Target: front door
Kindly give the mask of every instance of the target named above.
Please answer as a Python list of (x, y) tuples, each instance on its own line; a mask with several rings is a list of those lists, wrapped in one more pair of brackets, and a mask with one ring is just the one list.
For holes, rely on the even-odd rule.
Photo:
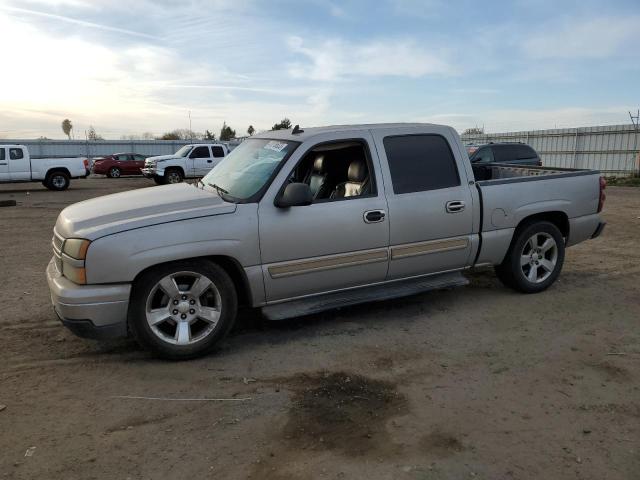
[(0, 146), (0, 182), (8, 182), (10, 179), (9, 170), (9, 166), (6, 153), (6, 148)]
[(409, 135), (400, 135), (392, 129), (375, 131), (375, 141), (384, 167), (385, 183), (388, 187), (387, 194), (391, 222), (390, 239), (391, 257), (387, 279), (396, 279), (464, 268), (468, 263), (472, 248), (473, 212), (473, 198), (466, 177), (464, 161), (459, 151), (451, 148), (457, 144), (449, 128), (433, 129), (434, 133)]
[(213, 166), (213, 159), (211, 154), (210, 147), (206, 146), (199, 146), (194, 149), (191, 153), (190, 157), (193, 162), (193, 172), (192, 176), (201, 177), (205, 175), (209, 172)]
[(10, 179), (13, 181), (27, 181), (31, 179), (31, 171), (29, 158), (23, 148), (19, 147), (10, 147), (7, 148)]
[[(388, 263), (389, 222), (386, 214), (387, 208), (380, 168), (372, 138), (368, 132), (359, 131), (353, 135), (343, 131), (344, 145), (361, 144), (361, 154), (355, 148), (342, 155), (335, 133), (325, 138), (332, 143), (323, 147), (321, 135), (310, 147), (300, 146), (275, 179), (259, 206), (260, 245), (266, 296), (269, 302), (380, 282), (385, 279)], [(315, 200), (312, 205), (284, 208), (275, 207), (274, 201), (293, 175), (298, 175), (298, 181), (308, 175), (297, 173), (301, 165), (309, 165), (310, 173), (314, 158), (309, 155), (322, 155), (331, 165), (323, 166), (323, 171), (333, 171), (335, 178), (326, 177), (325, 198)], [(371, 187), (364, 190), (365, 194), (345, 197), (341, 186), (344, 181), (348, 181), (350, 161), (365, 161)], [(326, 153), (314, 154), (316, 148), (326, 149)], [(330, 199), (331, 191), (340, 192)], [(360, 175), (356, 180), (364, 180), (366, 176)]]

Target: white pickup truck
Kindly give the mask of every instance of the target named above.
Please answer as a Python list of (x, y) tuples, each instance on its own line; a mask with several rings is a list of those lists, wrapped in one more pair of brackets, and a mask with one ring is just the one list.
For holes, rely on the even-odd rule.
[(150, 157), (147, 158), (142, 173), (145, 177), (154, 179), (157, 184), (172, 184), (182, 182), (184, 178), (196, 178), (203, 177), (229, 153), (228, 147), (223, 144), (190, 144), (182, 147), (175, 154)]
[(86, 178), (89, 174), (89, 163), (87, 159), (82, 157), (64, 158), (47, 158), (35, 159), (31, 157), (25, 145), (0, 145), (0, 183), (12, 183), (41, 181), (44, 186), (51, 190), (62, 191), (69, 187), (71, 179), (80, 178)]

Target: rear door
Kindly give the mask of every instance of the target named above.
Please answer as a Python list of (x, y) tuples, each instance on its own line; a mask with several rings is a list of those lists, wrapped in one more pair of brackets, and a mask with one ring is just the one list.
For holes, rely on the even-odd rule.
[(225, 156), (225, 149), (220, 145), (212, 145), (211, 147), (213, 159), (213, 166), (217, 165)]
[(5, 182), (10, 181), (9, 168), (6, 152), (6, 147), (0, 147), (0, 181)]
[(209, 172), (213, 166), (213, 159), (210, 148), (209, 146), (198, 146), (191, 152), (190, 157), (193, 162), (193, 172), (192, 176), (201, 177), (205, 175)]
[(23, 148), (19, 147), (9, 147), (7, 150), (7, 154), (10, 178), (13, 181), (22, 181), (31, 179), (31, 171), (29, 158)]
[(396, 279), (465, 268), (468, 264), (473, 242), (473, 196), (467, 181), (466, 161), (457, 147), (458, 143), (450, 128), (434, 127), (427, 133), (408, 133), (413, 129), (382, 129), (373, 131), (383, 170), (389, 208), (390, 232), (390, 260), (387, 279)]

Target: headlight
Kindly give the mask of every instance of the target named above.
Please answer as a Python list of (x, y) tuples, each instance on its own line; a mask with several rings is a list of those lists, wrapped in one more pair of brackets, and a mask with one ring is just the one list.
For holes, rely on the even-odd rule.
[(86, 258), (87, 251), (89, 246), (91, 242), (89, 240), (81, 239), (67, 239), (63, 245), (63, 253), (75, 259), (82, 260)]
[(84, 260), (86, 259), (87, 251), (91, 242), (89, 240), (81, 239), (68, 239), (63, 242), (62, 250), (63, 254), (62, 259), (62, 274), (71, 281), (78, 284), (86, 284), (86, 272)]

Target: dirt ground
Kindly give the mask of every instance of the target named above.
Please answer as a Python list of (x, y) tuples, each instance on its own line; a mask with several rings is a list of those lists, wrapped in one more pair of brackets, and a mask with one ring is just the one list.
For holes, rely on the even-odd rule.
[[(1, 185), (0, 200), (14, 198), (19, 206), (0, 209), (0, 325), (3, 337), (0, 347), (0, 430), (0, 478), (22, 479), (161, 478), (349, 479), (640, 479), (640, 188), (609, 188), (604, 216), (609, 224), (602, 237), (570, 249), (559, 281), (545, 293), (526, 296), (504, 288), (489, 269), (469, 273), (470, 286), (338, 310), (285, 322), (265, 322), (256, 311), (243, 312), (235, 330), (216, 353), (196, 361), (173, 363), (155, 360), (129, 340), (102, 344), (74, 337), (60, 325), (50, 306), (44, 271), (51, 254), (52, 227), (60, 210), (70, 203), (117, 191), (151, 186), (145, 179), (77, 179), (66, 193), (49, 192), (38, 184)], [(166, 398), (226, 399), (222, 401), (171, 401)], [(123, 396), (157, 397), (161, 400), (136, 399)]]

